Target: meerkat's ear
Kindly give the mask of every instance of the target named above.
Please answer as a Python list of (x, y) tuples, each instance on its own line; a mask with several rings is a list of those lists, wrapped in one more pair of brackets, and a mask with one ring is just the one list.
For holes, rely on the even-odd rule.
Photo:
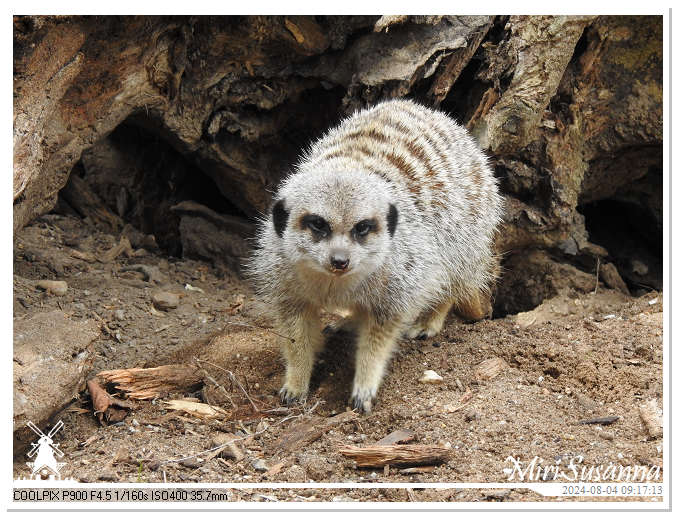
[(395, 231), (398, 220), (398, 211), (394, 205), (390, 203), (387, 218), (387, 228), (390, 236), (393, 236)]
[(272, 210), (274, 229), (278, 236), (282, 237), (284, 230), (286, 229), (289, 216), (289, 211), (285, 209), (284, 203), (283, 199), (277, 201), (274, 205)]

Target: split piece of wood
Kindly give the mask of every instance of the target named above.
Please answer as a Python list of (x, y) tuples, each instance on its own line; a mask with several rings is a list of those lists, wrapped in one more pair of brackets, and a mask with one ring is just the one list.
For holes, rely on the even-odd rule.
[(154, 368), (135, 368), (111, 370), (100, 372), (97, 376), (102, 378), (107, 382), (112, 383), (120, 390), (125, 391), (130, 399), (153, 399), (174, 391), (193, 391), (204, 381), (199, 373), (200, 369), (191, 365), (165, 365)]
[(339, 450), (341, 454), (354, 460), (358, 467), (382, 467), (388, 464), (392, 466), (410, 466), (440, 464), (449, 459), (452, 453), (451, 449), (436, 445), (373, 445), (364, 447), (344, 446)]

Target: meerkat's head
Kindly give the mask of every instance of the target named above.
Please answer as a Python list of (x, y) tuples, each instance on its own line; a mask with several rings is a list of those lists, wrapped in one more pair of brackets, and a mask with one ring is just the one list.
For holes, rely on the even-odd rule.
[(387, 182), (375, 174), (360, 172), (339, 173), (314, 171), (297, 173), (288, 179), (280, 189), (274, 204), (272, 214), (273, 226), (286, 260), (302, 271), (310, 270), (340, 279), (362, 279), (377, 269), (389, 253), (398, 222), (398, 211)]

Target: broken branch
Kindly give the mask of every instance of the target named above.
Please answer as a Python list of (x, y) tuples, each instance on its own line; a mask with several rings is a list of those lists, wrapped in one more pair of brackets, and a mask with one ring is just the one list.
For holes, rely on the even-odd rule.
[(392, 466), (411, 466), (439, 464), (449, 459), (452, 452), (450, 449), (436, 445), (390, 445), (386, 446), (374, 445), (364, 447), (344, 446), (339, 450), (341, 454), (354, 460), (358, 467), (382, 467), (388, 464)]

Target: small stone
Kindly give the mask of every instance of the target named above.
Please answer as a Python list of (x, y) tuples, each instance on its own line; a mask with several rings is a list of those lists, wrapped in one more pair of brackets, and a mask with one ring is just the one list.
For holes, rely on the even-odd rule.
[(68, 287), (67, 282), (63, 281), (41, 280), (36, 283), (36, 287), (40, 289), (44, 290), (51, 294), (58, 296), (62, 296), (66, 294)]
[(160, 310), (168, 310), (173, 309), (178, 307), (179, 299), (177, 295), (173, 293), (162, 291), (156, 293), (152, 295), (152, 300), (155, 307)]
[(599, 431), (599, 436), (604, 439), (608, 440), (612, 440), (614, 439), (614, 435), (612, 432), (608, 431), (601, 431), (600, 433)]
[(439, 384), (443, 382), (443, 378), (434, 371), (432, 370), (425, 370), (422, 377), (418, 380), (420, 383)]
[(478, 381), (488, 381), (496, 377), (501, 373), (508, 368), (508, 363), (501, 358), (496, 357), (494, 358), (490, 358), (485, 360), (476, 367), (475, 372), (475, 376)]
[(115, 318), (120, 321), (124, 320), (125, 318), (125, 314), (123, 310), (121, 309), (117, 309), (114, 313)]

